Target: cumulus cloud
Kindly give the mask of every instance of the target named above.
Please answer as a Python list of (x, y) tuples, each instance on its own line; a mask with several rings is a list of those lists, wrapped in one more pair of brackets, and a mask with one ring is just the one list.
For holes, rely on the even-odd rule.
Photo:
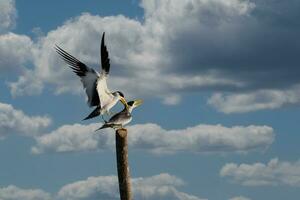
[[(26, 79), (30, 77), (25, 74), (29, 70), (26, 65), (33, 62), (32, 52), (34, 43), (29, 36), (25, 35), (17, 34), (9, 31), (15, 26), (15, 21), (17, 13), (15, 6), (15, 0), (0, 0), (0, 78), (2, 75), (5, 81), (11, 81), (10, 78), (15, 77), (21, 76), (21, 78), (26, 76)], [(15, 96), (20, 95), (24, 94), (16, 94), (15, 91), (16, 89), (11, 87), (11, 93)]]
[(298, 104), (300, 103), (300, 86), (297, 85), (285, 90), (277, 90), (273, 89), (265, 90), (259, 90), (251, 92), (229, 94), (217, 93), (208, 99), (208, 104), (212, 106), (218, 110), (218, 111), (223, 112), (228, 114), (233, 113), (241, 113), (260, 110), (267, 109), (273, 109), (281, 107), (285, 105)]
[[(58, 44), (77, 58), (98, 70), (100, 69), (99, 64), (99, 46), (101, 35), (103, 31), (107, 32), (106, 42), (109, 47), (110, 57), (112, 60), (112, 72), (115, 76), (112, 76), (112, 83), (117, 83), (120, 85), (112, 85), (112, 88), (122, 85), (125, 83), (136, 82), (128, 80), (134, 76), (125, 76), (126, 79), (122, 78), (125, 72), (129, 74), (135, 69), (126, 70), (132, 66), (130, 57), (138, 52), (142, 45), (141, 38), (142, 26), (138, 21), (132, 20), (123, 16), (115, 16), (107, 17), (93, 16), (86, 13), (79, 16), (66, 22), (55, 30), (49, 32), (46, 36), (41, 38), (33, 47), (33, 60), (35, 67), (33, 71), (29, 75), (24, 74), (15, 84), (18, 85), (19, 94), (34, 94), (32, 91), (35, 87), (28, 86), (33, 78), (39, 81), (40, 84), (51, 84), (55, 86), (55, 93), (59, 94), (65, 92), (78, 93), (83, 91), (80, 85), (81, 84), (79, 80), (60, 58), (53, 49), (54, 44)], [(147, 59), (140, 60), (136, 61), (142, 66), (149, 66)], [(138, 73), (142, 69), (136, 69)], [(134, 89), (134, 84), (132, 84)]]
[(95, 132), (102, 124), (93, 123), (88, 125), (77, 124), (69, 125), (64, 125), (55, 130), (48, 134), (44, 134), (43, 136), (36, 138), (37, 144), (31, 149), (32, 153), (41, 153), (47, 151), (61, 152), (76, 151), (87, 151), (100, 149), (109, 149), (113, 148), (114, 140), (113, 134), (107, 130), (105, 130), (102, 132)]
[(29, 37), (25, 35), (20, 35), (12, 33), (8, 33), (0, 35), (0, 71), (3, 76), (4, 71), (5, 72), (19, 72), (16, 74), (19, 74), (25, 70), (24, 66), (23, 66), (27, 61), (31, 61), (32, 59), (31, 51), (33, 43)]
[(72, 183), (66, 185), (61, 188), (58, 193), (58, 199), (68, 200), (87, 199), (110, 199), (110, 200), (114, 199), (118, 199), (119, 196), (118, 191), (118, 180), (116, 176), (101, 176), (99, 177), (90, 177), (85, 180), (79, 181)]
[(243, 196), (236, 196), (238, 197), (234, 197), (228, 200), (252, 200), (248, 198)]
[(17, 14), (17, 12), (15, 8), (15, 1), (13, 0), (0, 0), (0, 34), (14, 27), (15, 26), (15, 22)]
[(51, 121), (52, 120), (48, 117), (44, 116), (29, 116), (23, 113), (23, 111), (16, 109), (11, 105), (10, 104), (0, 103), (0, 138), (2, 138), (10, 134), (19, 134), (29, 136), (34, 136), (38, 134), (44, 129), (50, 125)]
[[(177, 187), (181, 186), (185, 183), (182, 180), (174, 176), (167, 174), (161, 174), (150, 177), (142, 178), (132, 178), (132, 184), (134, 199), (139, 199), (152, 200), (156, 199), (185, 200), (201, 200), (198, 197), (181, 192), (177, 190)], [(100, 199), (104, 199), (115, 200), (119, 199), (118, 186), (117, 176), (101, 176), (99, 177), (89, 177), (88, 179), (69, 184), (61, 188), (57, 195), (58, 199), (67, 200), (77, 200)]]
[[(98, 42), (103, 31), (107, 31), (107, 41), (113, 66), (111, 79), (112, 88), (119, 88), (131, 96), (132, 94), (139, 95), (155, 94), (163, 99), (164, 103), (173, 105), (179, 102), (179, 97), (174, 95), (179, 91), (189, 88), (226, 87), (241, 87), (244, 82), (237, 80), (232, 80), (226, 77), (221, 77), (215, 72), (210, 70), (202, 73), (186, 74), (181, 74), (176, 71), (182, 67), (186, 69), (193, 69), (192, 66), (183, 65), (174, 60), (178, 55), (170, 50), (184, 29), (180, 24), (184, 26), (198, 27), (202, 26), (200, 20), (190, 20), (191, 24), (187, 22), (191, 19), (202, 19), (207, 13), (211, 13), (216, 22), (224, 18), (219, 16), (223, 14), (231, 18), (240, 17), (247, 14), (254, 8), (254, 4), (247, 1), (232, 0), (228, 1), (223, 1), (215, 0), (211, 2), (203, 0), (201, 1), (174, 1), (169, 2), (159, 1), (143, 1), (141, 4), (145, 11), (145, 21), (141, 22), (121, 16), (115, 16), (105, 17), (95, 16), (85, 13), (80, 16), (69, 20), (56, 29), (48, 33), (45, 37), (41, 37), (34, 47), (33, 53), (35, 69), (32, 73), (40, 83), (55, 85), (55, 93), (69, 92), (78, 93), (79, 87), (74, 87), (74, 83), (78, 85), (81, 84), (59, 59), (53, 50), (53, 44), (58, 44), (75, 56), (87, 63), (98, 68), (99, 46)], [(31, 82), (26, 80), (27, 76), (30, 81), (33, 77), (24, 75), (15, 83), (20, 91), (18, 94), (35, 94), (31, 91), (21, 91), (24, 90), (31, 90), (38, 91), (27, 85)], [(175, 8), (169, 13), (169, 7)], [(172, 97), (164, 96), (166, 93)]]
[[(100, 37), (103, 31), (107, 32), (107, 43), (109, 50), (112, 64), (110, 82), (110, 88), (124, 91), (128, 97), (147, 96), (151, 95), (162, 99), (164, 104), (172, 105), (179, 104), (182, 93), (208, 91), (219, 91), (209, 99), (209, 103), (221, 111), (226, 113), (241, 112), (278, 108), (286, 104), (298, 104), (298, 100), (287, 100), (277, 97), (277, 92), (285, 94), (285, 90), (289, 90), (291, 96), (297, 96), (297, 90), (292, 89), (298, 84), (300, 75), (298, 53), (300, 51), (298, 22), (300, 2), (296, 0), (275, 2), (271, 1), (251, 0), (201, 0), (197, 1), (189, 0), (160, 1), (144, 0), (140, 3), (144, 11), (143, 21), (128, 18), (122, 15), (102, 17), (85, 13), (68, 20), (55, 29), (38, 38), (31, 47), (33, 69), (24, 70), (17, 80), (10, 84), (12, 96), (41, 94), (45, 85), (51, 85), (54, 93), (58, 94), (66, 92), (77, 93), (83, 93), (79, 81), (53, 51), (53, 47), (56, 43), (81, 60), (99, 70), (99, 47)], [(238, 101), (239, 105), (235, 106), (230, 101)]]
[[(274, 137), (273, 128), (266, 126), (243, 126), (225, 127), (221, 125), (199, 125), (177, 130), (168, 130), (164, 129), (158, 125), (149, 123), (149, 124), (132, 125), (128, 127), (129, 135), (129, 146), (133, 149), (141, 149), (158, 154), (173, 153), (183, 151), (199, 153), (206, 152), (245, 152), (253, 150), (261, 150), (266, 148), (273, 143)], [(65, 125), (49, 133), (36, 138), (36, 144), (32, 148), (32, 153), (55, 152), (84, 151), (114, 149), (115, 138), (112, 130), (95, 131), (102, 124), (94, 124), (85, 125), (78, 124), (70, 125)]]
[(11, 95), (14, 97), (26, 95), (36, 95), (41, 93), (44, 88), (44, 85), (41, 80), (37, 79), (32, 70), (25, 70), (23, 74), (24, 75), (19, 76), (18, 81), (14, 82), (8, 82), (8, 85), (10, 88)]
[[(71, 183), (64, 186), (55, 194), (51, 194), (39, 189), (22, 189), (12, 185), (0, 189), (0, 199), (3, 200), (51, 200), (49, 199), (58, 200), (88, 200), (95, 199), (118, 200), (119, 198), (118, 180), (116, 176), (101, 176), (97, 177), (88, 177), (87, 179)], [(153, 200), (204, 200), (204, 199), (179, 191), (177, 188), (184, 185), (184, 181), (177, 177), (166, 173), (159, 174), (149, 177), (131, 178), (134, 199)]]
[(246, 164), (240, 164), (240, 165), (233, 163), (229, 163), (222, 167), (220, 174), (223, 177), (227, 177), (237, 183), (247, 186), (275, 186), (284, 185), (296, 187), (300, 187), (300, 161), (293, 162), (281, 161), (277, 158), (275, 158), (270, 160), (267, 164), (262, 163)]
[(50, 194), (39, 189), (25, 189), (19, 188), (13, 185), (11, 185), (9, 186), (0, 188), (0, 199), (3, 200), (21, 200), (19, 199), (26, 200), (51, 200), (50, 195)]

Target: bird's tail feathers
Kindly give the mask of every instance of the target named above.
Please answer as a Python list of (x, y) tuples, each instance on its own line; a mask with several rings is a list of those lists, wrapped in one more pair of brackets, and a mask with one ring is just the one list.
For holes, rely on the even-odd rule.
[(87, 117), (82, 120), (85, 120), (89, 119), (99, 116), (101, 113), (101, 109), (98, 105)]
[(96, 130), (94, 131), (96, 131), (107, 128), (111, 127), (111, 124), (106, 123), (104, 124), (99, 128)]

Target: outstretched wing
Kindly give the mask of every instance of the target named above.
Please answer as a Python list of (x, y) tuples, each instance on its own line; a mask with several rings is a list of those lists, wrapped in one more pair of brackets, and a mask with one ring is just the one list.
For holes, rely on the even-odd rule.
[(99, 95), (101, 107), (105, 106), (106, 105), (112, 100), (113, 96), (109, 90), (107, 86), (107, 80), (110, 68), (110, 61), (106, 45), (105, 44), (105, 33), (104, 31), (102, 36), (101, 43), (101, 51), (100, 49), (101, 55), (101, 68), (102, 68), (101, 72), (100, 77), (97, 83), (97, 90)]
[(101, 43), (101, 67), (102, 69), (101, 74), (109, 75), (107, 74), (109, 74), (110, 66), (110, 61), (106, 45), (105, 44), (105, 32), (103, 32)]
[(94, 69), (88, 67), (83, 63), (68, 53), (58, 46), (56, 44), (55, 49), (56, 51), (61, 57), (70, 67), (76, 74), (80, 77), (88, 97), (88, 105), (92, 107), (93, 106), (98, 106), (100, 103), (100, 101), (97, 89), (97, 81), (100, 76), (99, 75)]

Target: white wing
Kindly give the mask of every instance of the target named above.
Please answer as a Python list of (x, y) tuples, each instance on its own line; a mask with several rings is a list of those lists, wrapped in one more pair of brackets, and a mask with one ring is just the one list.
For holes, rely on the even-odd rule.
[(97, 80), (99, 79), (100, 75), (93, 69), (88, 67), (83, 63), (59, 47), (57, 45), (55, 48), (56, 52), (60, 55), (65, 62), (70, 65), (70, 68), (80, 77), (87, 94), (88, 98), (88, 102), (89, 106), (96, 106), (100, 105), (100, 101), (97, 90)]
[(109, 90), (107, 86), (107, 80), (110, 68), (110, 61), (106, 45), (105, 44), (105, 33), (103, 33), (101, 41), (100, 54), (101, 52), (101, 74), (97, 82), (97, 89), (100, 100), (101, 108), (108, 104), (112, 101), (114, 97)]
[(111, 93), (107, 87), (107, 74), (106, 76), (103, 72), (100, 76), (100, 77), (97, 82), (97, 91), (99, 96), (101, 108), (108, 104), (112, 101), (114, 97)]

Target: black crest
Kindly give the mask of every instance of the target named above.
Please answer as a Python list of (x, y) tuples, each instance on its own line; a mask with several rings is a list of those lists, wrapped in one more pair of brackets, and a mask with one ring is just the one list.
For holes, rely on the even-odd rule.
[(134, 102), (135, 101), (129, 101), (131, 102), (127, 102), (127, 103), (129, 106), (133, 106)]
[(118, 91), (116, 92), (119, 93), (120, 96), (124, 98), (124, 94), (122, 92)]

